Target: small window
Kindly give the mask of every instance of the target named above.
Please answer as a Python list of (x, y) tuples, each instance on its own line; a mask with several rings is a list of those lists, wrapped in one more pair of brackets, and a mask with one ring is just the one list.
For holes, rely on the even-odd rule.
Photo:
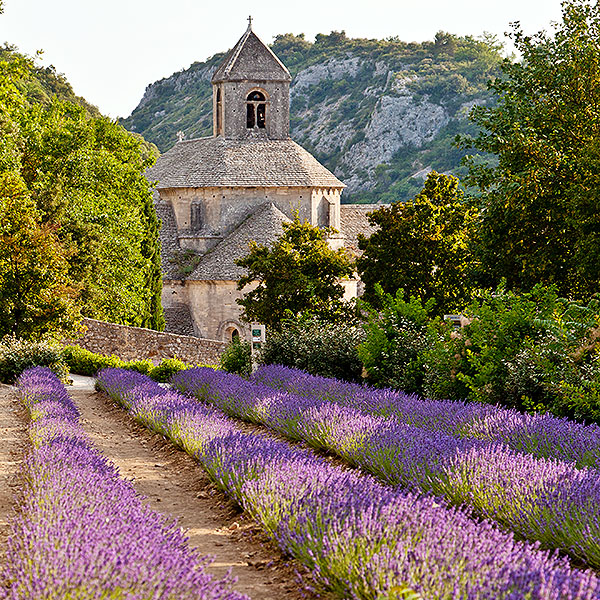
[(203, 224), (202, 217), (202, 207), (201, 203), (196, 202), (191, 204), (190, 223), (191, 228), (193, 231), (197, 231), (201, 229)]
[(233, 330), (231, 333), (231, 341), (232, 343), (239, 342), (240, 340), (240, 335), (238, 330), (237, 329), (233, 329)]
[(216, 131), (217, 135), (222, 135), (222, 108), (221, 89), (218, 87), (216, 95)]
[(266, 127), (266, 99), (264, 94), (259, 91), (254, 91), (248, 94), (246, 101), (247, 109), (247, 128), (252, 129), (256, 128), (263, 129)]
[(252, 104), (248, 104), (247, 107), (247, 128), (252, 130), (255, 126), (255, 106)]

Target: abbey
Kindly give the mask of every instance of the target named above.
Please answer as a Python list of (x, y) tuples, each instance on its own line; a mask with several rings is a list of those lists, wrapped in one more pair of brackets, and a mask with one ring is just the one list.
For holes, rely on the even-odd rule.
[[(163, 304), (168, 331), (207, 338), (228, 341), (237, 336), (247, 338), (249, 327), (240, 321), (241, 307), (235, 302), (245, 292), (237, 290), (237, 280), (244, 274), (234, 259), (246, 255), (250, 241), (268, 245), (281, 235), (284, 223), (298, 214), (300, 219), (322, 227), (332, 227), (340, 233), (329, 237), (332, 248), (344, 246), (355, 250), (358, 231), (369, 232), (365, 214), (373, 206), (340, 206), (340, 196), (345, 185), (289, 136), (289, 101), (290, 73), (270, 49), (258, 38), (250, 26), (212, 76), (213, 98), (213, 136), (181, 141), (160, 157), (148, 174), (149, 179), (156, 182), (155, 204), (161, 225), (163, 281)], [(345, 281), (346, 297), (354, 297), (357, 291), (357, 281)]]

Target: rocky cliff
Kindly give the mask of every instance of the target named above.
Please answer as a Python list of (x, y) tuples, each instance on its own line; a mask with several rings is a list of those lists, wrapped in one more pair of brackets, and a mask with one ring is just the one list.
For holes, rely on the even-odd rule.
[[(473, 131), (467, 115), (474, 105), (494, 101), (487, 90), (487, 81), (496, 75), (501, 58), (501, 46), (492, 38), (457, 37), (440, 32), (432, 42), (406, 43), (397, 39), (379, 40), (348, 39), (343, 32), (333, 32), (329, 35), (318, 35), (314, 43), (290, 34), (277, 36), (271, 47), (292, 72), (291, 101), (291, 135), (348, 185), (345, 200), (369, 202), (404, 200), (416, 194), (430, 169), (461, 174), (460, 161), (463, 154), (454, 144), (455, 135)], [(139, 105), (122, 124), (140, 134), (164, 151), (175, 143), (179, 130), (188, 138), (212, 134), (211, 76), (225, 54), (218, 54), (170, 77), (149, 85)]]

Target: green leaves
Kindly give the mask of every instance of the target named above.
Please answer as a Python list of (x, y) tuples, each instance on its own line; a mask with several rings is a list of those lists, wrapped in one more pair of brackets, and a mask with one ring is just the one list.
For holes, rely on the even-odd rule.
[(68, 278), (68, 262), (58, 238), (51, 226), (43, 223), (22, 179), (14, 171), (0, 175), (0, 337), (7, 335), (28, 338), (42, 338), (47, 332), (62, 333), (70, 331), (79, 316), (75, 301), (76, 289)]
[(483, 129), (479, 136), (463, 143), (498, 156), (498, 165), (478, 166), (471, 161), (469, 183), (481, 188), (481, 210), (477, 228), (477, 256), (481, 263), (480, 284), (494, 287), (504, 276), (510, 288), (528, 290), (537, 283), (554, 284), (567, 297), (584, 298), (597, 291), (600, 275), (600, 169), (600, 45), (600, 6), (590, 0), (566, 0), (563, 4), (563, 21), (555, 27), (554, 36), (542, 32), (529, 38), (516, 24), (512, 37), (523, 58), (519, 63), (503, 62), (503, 75), (490, 85), (499, 99), (496, 107), (478, 106), (471, 112), (471, 119)]
[[(53, 275), (47, 280), (55, 282), (57, 292), (44, 299), (40, 269), (33, 267), (20, 277), (34, 287), (39, 284), (35, 302), (27, 299), (27, 286), (13, 284), (14, 302), (21, 303), (18, 320), (29, 323), (22, 334), (40, 335), (45, 322), (49, 331), (72, 321), (75, 308), (88, 316), (126, 324), (162, 328), (164, 322), (160, 305), (161, 281), (158, 239), (158, 224), (149, 187), (143, 173), (153, 162), (153, 155), (141, 141), (107, 118), (90, 116), (90, 111), (80, 104), (31, 94), (30, 81), (39, 81), (45, 90), (52, 81), (67, 97), (70, 87), (58, 77), (44, 71), (44, 80), (39, 79), (41, 71), (9, 48), (0, 50), (0, 174), (3, 178), (0, 193), (7, 215), (16, 209), (7, 200), (15, 193), (26, 199), (27, 213), (31, 218), (22, 226), (30, 241), (22, 247), (11, 245), (6, 236), (0, 261), (3, 265), (0, 277), (16, 280), (12, 261), (20, 252), (30, 252), (22, 261), (43, 264)], [(63, 311), (65, 321), (59, 326), (60, 318), (51, 316), (51, 305), (57, 314)], [(62, 305), (56, 303), (60, 297), (65, 300)]]
[(472, 260), (468, 245), (469, 229), (476, 212), (466, 204), (456, 178), (432, 172), (428, 177), (422, 191), (411, 201), (380, 208), (369, 216), (370, 222), (380, 228), (368, 238), (359, 237), (359, 247), (365, 252), (357, 261), (357, 268), (365, 285), (365, 299), (376, 303), (375, 285), (380, 284), (384, 291), (393, 294), (401, 287), (408, 294), (426, 299), (433, 298), (439, 313), (451, 312), (461, 307), (468, 299), (470, 290), (469, 281)]
[(248, 275), (238, 281), (238, 290), (258, 282), (257, 286), (245, 293), (244, 298), (237, 301), (243, 308), (243, 318), (249, 321), (254, 320), (265, 324), (274, 329), (279, 329), (283, 320), (291, 314), (296, 318), (304, 313), (314, 314), (326, 320), (330, 320), (340, 313), (346, 312), (346, 306), (342, 299), (345, 290), (338, 280), (352, 274), (353, 270), (343, 250), (334, 251), (328, 246), (327, 231), (302, 222), (297, 218), (291, 223), (284, 224), (284, 233), (270, 248), (252, 242), (248, 256), (236, 261), (238, 265), (248, 269)]

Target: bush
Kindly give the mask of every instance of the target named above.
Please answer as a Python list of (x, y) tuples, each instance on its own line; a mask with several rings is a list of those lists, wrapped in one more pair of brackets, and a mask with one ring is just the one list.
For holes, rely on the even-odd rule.
[(182, 370), (190, 368), (191, 366), (176, 358), (172, 358), (170, 359), (165, 359), (158, 365), (149, 370), (148, 375), (155, 381), (163, 383), (168, 383), (174, 374)]
[(94, 376), (99, 369), (110, 367), (119, 368), (123, 368), (126, 363), (116, 356), (108, 356), (97, 354), (77, 346), (66, 346), (63, 350), (63, 356), (68, 365), (71, 372), (81, 375), (90, 376)]
[(266, 344), (259, 359), (262, 364), (278, 364), (301, 369), (312, 374), (352, 381), (362, 381), (362, 363), (358, 354), (358, 347), (365, 337), (361, 327), (351, 324), (324, 322), (315, 318), (296, 321), (285, 322), (280, 332), (269, 332)]
[(494, 292), (483, 292), (471, 303), (466, 312), (469, 322), (458, 334), (444, 341), (445, 349), (431, 348), (425, 352), (426, 372), (424, 390), (428, 395), (439, 397), (439, 390), (444, 388), (443, 379), (457, 378), (463, 385), (463, 392), (469, 399), (489, 403), (498, 403), (524, 410), (549, 410), (557, 414), (571, 411), (563, 402), (561, 388), (567, 389), (564, 384), (579, 386), (586, 377), (595, 379), (597, 371), (591, 360), (597, 341), (593, 340), (593, 333), (600, 323), (600, 304), (593, 299), (586, 307), (558, 297), (555, 288), (536, 286), (530, 293), (518, 294), (500, 288)]
[(418, 393), (422, 391), (424, 375), (424, 353), (435, 336), (434, 330), (439, 326), (439, 319), (432, 320), (429, 316), (435, 302), (430, 299), (424, 306), (419, 298), (411, 297), (409, 301), (404, 300), (404, 290), (398, 290), (395, 297), (382, 291), (381, 286), (376, 285), (374, 291), (378, 305), (382, 306), (381, 310), (372, 309), (367, 303), (361, 303), (369, 314), (367, 322), (364, 324), (365, 338), (358, 348), (358, 354), (365, 368), (369, 383), (376, 386), (399, 388), (410, 393)]
[(536, 286), (531, 292), (520, 294), (506, 291), (502, 286), (493, 292), (482, 290), (465, 311), (466, 325), (455, 331), (449, 323), (429, 317), (429, 303), (423, 304), (418, 298), (404, 299), (401, 291), (395, 298), (389, 295), (380, 297), (381, 311), (369, 310), (369, 319), (365, 325), (366, 337), (359, 347), (359, 354), (364, 363), (371, 384), (398, 388), (438, 399), (463, 399), (507, 406), (527, 411), (547, 411), (557, 415), (600, 422), (600, 302), (594, 298), (585, 306), (558, 297), (554, 287)]
[(173, 374), (190, 366), (175, 358), (163, 360), (157, 367), (149, 360), (124, 361), (114, 355), (108, 356), (97, 354), (77, 346), (68, 346), (63, 349), (64, 356), (71, 372), (88, 376), (94, 376), (100, 369), (109, 367), (126, 369), (135, 371), (148, 375), (155, 380), (161, 382), (168, 382)]
[(227, 347), (221, 356), (220, 361), (220, 368), (230, 373), (234, 373), (243, 376), (248, 376), (251, 371), (251, 348), (250, 343), (236, 339)]
[(68, 378), (69, 368), (59, 347), (48, 342), (33, 342), (7, 336), (0, 341), (0, 383), (13, 383), (24, 370), (36, 366), (42, 366), (50, 368), (64, 383)]

